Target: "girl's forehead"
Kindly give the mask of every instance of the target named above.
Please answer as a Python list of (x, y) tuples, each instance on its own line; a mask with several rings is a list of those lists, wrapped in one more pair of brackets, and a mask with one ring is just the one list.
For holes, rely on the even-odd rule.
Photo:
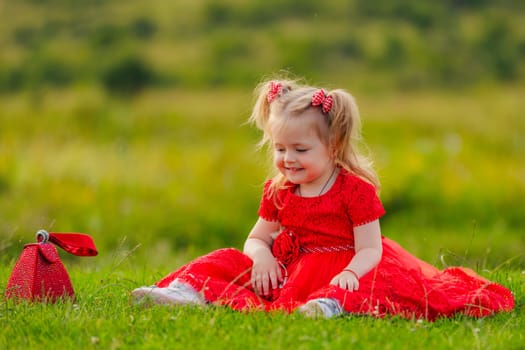
[(301, 139), (321, 138), (321, 133), (328, 132), (327, 128), (322, 120), (323, 116), (316, 113), (309, 113), (306, 111), (297, 115), (270, 115), (269, 122), (269, 128), (268, 130), (270, 138), (275, 141), (278, 139), (303, 138)]
[(303, 118), (280, 118), (270, 119), (270, 134), (274, 137), (288, 136), (292, 135), (299, 136), (312, 136), (312, 134), (315, 134), (314, 129), (314, 123), (310, 120)]

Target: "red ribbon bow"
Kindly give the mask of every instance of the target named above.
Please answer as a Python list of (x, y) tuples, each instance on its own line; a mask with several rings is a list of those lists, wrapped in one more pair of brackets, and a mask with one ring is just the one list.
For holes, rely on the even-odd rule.
[(79, 256), (96, 256), (98, 253), (97, 249), (93, 240), (89, 235), (82, 233), (70, 232), (64, 233), (48, 232), (44, 230), (37, 231), (37, 241), (40, 243), (47, 243), (48, 241), (53, 243), (70, 253)]
[(312, 106), (322, 106), (322, 112), (324, 113), (328, 113), (331, 109), (333, 104), (333, 100), (332, 96), (328, 95), (326, 95), (324, 90), (322, 88), (312, 95)]
[(267, 95), (267, 102), (270, 103), (274, 101), (282, 92), (282, 85), (281, 83), (272, 81), (271, 83), (270, 81), (270, 86), (269, 91)]

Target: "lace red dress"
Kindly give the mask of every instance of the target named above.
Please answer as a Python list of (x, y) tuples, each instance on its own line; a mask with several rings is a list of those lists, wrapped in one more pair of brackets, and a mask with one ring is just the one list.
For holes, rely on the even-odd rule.
[(373, 186), (348, 172), (342, 170), (330, 190), (319, 197), (301, 197), (294, 194), (294, 185), (279, 191), (275, 200), (269, 194), (269, 182), (265, 185), (258, 216), (270, 221), (278, 221), (283, 229), (273, 243), (272, 250), (275, 257), (281, 262), (286, 279), (285, 283), (269, 297), (264, 298), (255, 294), (251, 286), (250, 277), (252, 262), (250, 258), (234, 248), (221, 249), (200, 257), (170, 274), (156, 284), (160, 287), (165, 287), (175, 279), (188, 284), (200, 291), (208, 302), (229, 306), (237, 310), (284, 310), (290, 312), (310, 299), (327, 297), (338, 300), (346, 312), (379, 316), (398, 315), (408, 318), (422, 318), (430, 320), (459, 313), (477, 317), (485, 316), (500, 311), (510, 311), (514, 305), (513, 295), (509, 290), (478, 275), (472, 270), (460, 267), (448, 268), (442, 271), (410, 254), (389, 238), (383, 238), (383, 256), (376, 268), (360, 278), (358, 291), (351, 292), (329, 284), (332, 278), (346, 267), (355, 254), (353, 247), (353, 228), (376, 220), (384, 214), (384, 210)]

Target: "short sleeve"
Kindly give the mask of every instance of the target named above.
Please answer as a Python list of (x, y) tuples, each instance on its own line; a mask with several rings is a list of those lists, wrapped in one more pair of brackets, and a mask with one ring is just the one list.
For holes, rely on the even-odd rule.
[(272, 193), (271, 188), (271, 180), (269, 180), (264, 184), (264, 189), (259, 208), (258, 213), (259, 217), (269, 221), (278, 221), (278, 209), (276, 205)]
[(348, 209), (350, 217), (354, 226), (360, 226), (371, 222), (379, 218), (385, 214), (384, 208), (377, 194), (375, 187), (371, 184), (360, 179), (354, 183), (351, 193), (349, 197)]

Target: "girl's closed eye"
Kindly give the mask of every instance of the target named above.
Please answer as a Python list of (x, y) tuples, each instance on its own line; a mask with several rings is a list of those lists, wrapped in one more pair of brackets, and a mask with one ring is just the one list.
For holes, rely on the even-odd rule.
[(299, 153), (303, 153), (308, 151), (308, 149), (305, 149), (299, 148), (295, 150)]
[(277, 142), (273, 144), (273, 147), (274, 151), (280, 152), (284, 152), (286, 149), (286, 148), (283, 144), (279, 143), (277, 143)]

